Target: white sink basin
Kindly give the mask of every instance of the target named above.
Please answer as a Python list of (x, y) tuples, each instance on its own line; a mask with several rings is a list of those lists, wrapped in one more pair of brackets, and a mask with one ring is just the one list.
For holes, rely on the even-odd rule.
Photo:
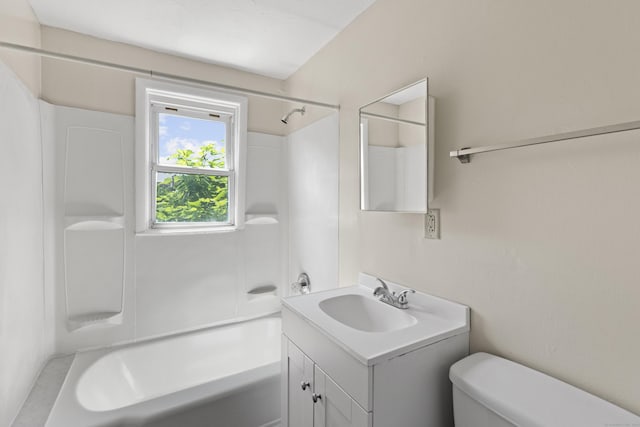
[(333, 297), (320, 301), (319, 306), (322, 311), (334, 319), (352, 328), (366, 332), (388, 332), (408, 327), (417, 323), (417, 319), (401, 310), (388, 305), (382, 302), (357, 294), (348, 294)]
[[(357, 286), (312, 293), (305, 295), (288, 297), (282, 300), (283, 331), (293, 342), (303, 341), (312, 335), (309, 328), (319, 332), (339, 346), (361, 363), (369, 366), (419, 348), (459, 334), (469, 333), (469, 311), (468, 307), (419, 292), (408, 295), (408, 309), (399, 309), (380, 301), (373, 295), (373, 291), (379, 284), (373, 276), (361, 274)], [(391, 282), (387, 282), (391, 291), (399, 292), (405, 288)]]
[[(469, 308), (459, 304), (419, 292), (408, 295), (409, 309), (400, 309), (381, 302), (372, 293), (379, 284), (375, 277), (365, 274), (360, 274), (357, 287), (339, 288), (297, 296), (282, 299), (282, 332), (294, 342), (308, 340), (317, 331), (339, 346), (361, 363), (370, 366), (444, 339), (469, 332)], [(386, 281), (391, 291), (399, 292), (404, 288), (392, 282)]]

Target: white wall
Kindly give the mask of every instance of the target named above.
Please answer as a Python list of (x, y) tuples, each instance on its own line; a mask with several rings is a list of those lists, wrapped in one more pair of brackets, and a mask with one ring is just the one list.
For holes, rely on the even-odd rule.
[[(42, 26), (42, 45), (44, 49), (136, 67), (208, 81), (249, 88), (261, 91), (276, 93), (283, 93), (283, 81), (225, 67), (182, 58), (120, 43), (100, 39), (65, 30)], [(134, 115), (135, 85), (135, 74), (75, 63), (44, 58), (42, 62), (42, 98), (52, 104), (127, 115)], [(248, 122), (250, 131), (279, 135), (284, 135), (287, 129), (280, 121), (286, 103), (280, 101), (249, 96)]]
[(51, 349), (46, 338), (44, 281), (43, 276), (43, 212), (42, 189), (42, 152), (41, 148), (38, 101), (9, 68), (0, 61), (0, 180), (3, 184), (0, 205), (0, 426), (8, 426), (17, 413), (46, 357), (50, 354)]
[[(287, 91), (294, 96), (320, 95), (328, 102), (340, 102), (340, 284), (353, 284), (361, 270), (470, 305), (472, 312), (471, 348), (500, 354), (549, 373), (640, 414), (640, 344), (634, 329), (640, 322), (637, 262), (640, 255), (640, 150), (638, 131), (544, 146), (476, 156), (468, 166), (448, 157), (448, 152), (460, 147), (484, 145), (640, 119), (640, 56), (635, 54), (640, 44), (639, 1), (526, 0), (378, 0), (288, 80)], [(435, 151), (435, 198), (431, 206), (441, 209), (442, 241), (424, 240), (422, 215), (358, 212), (358, 106), (426, 76), (430, 77), (430, 93), (437, 99)]]
[[(36, 47), (40, 47), (41, 32), (39, 23), (27, 0), (1, 0), (0, 5), (0, 40), (7, 42)], [(39, 57), (0, 48), (0, 58), (8, 67), (12, 69), (32, 93), (39, 96), (41, 87), (41, 62)]]
[(287, 136), (288, 158), (288, 186), (290, 230), (289, 235), (289, 282), (295, 281), (299, 273), (306, 272), (310, 278), (312, 292), (337, 287), (338, 281), (338, 114), (332, 114)]

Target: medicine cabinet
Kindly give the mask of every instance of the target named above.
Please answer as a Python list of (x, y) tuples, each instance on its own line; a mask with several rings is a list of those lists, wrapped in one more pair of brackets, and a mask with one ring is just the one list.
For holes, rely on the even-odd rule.
[(428, 80), (426, 78), (363, 106), (359, 109), (360, 127), (360, 209), (366, 211), (377, 211), (419, 213), (427, 213), (428, 203), (433, 194), (433, 158), (434, 128), (433, 123), (435, 100), (429, 96)]

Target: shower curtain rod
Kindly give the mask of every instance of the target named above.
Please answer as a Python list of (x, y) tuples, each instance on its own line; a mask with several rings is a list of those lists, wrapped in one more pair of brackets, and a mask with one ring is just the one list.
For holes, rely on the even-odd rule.
[(143, 75), (153, 78), (157, 78), (184, 82), (194, 84), (212, 87), (223, 90), (276, 100), (300, 103), (328, 109), (339, 110), (341, 106), (300, 98), (292, 97), (265, 92), (192, 78), (141, 68), (113, 63), (105, 61), (91, 59), (67, 54), (54, 52), (46, 50), (23, 45), (0, 41), (0, 48), (4, 48), (34, 54), (43, 57), (85, 64)]

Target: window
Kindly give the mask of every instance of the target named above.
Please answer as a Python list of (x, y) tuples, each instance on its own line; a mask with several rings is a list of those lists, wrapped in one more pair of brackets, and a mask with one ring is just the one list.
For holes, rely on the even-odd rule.
[(227, 230), (241, 227), (243, 218), (243, 191), (246, 130), (247, 100), (243, 97), (191, 87), (142, 79), (136, 81), (137, 88), (136, 111), (137, 143), (136, 162), (137, 213), (136, 227), (138, 232), (156, 231), (161, 232), (212, 230)]

